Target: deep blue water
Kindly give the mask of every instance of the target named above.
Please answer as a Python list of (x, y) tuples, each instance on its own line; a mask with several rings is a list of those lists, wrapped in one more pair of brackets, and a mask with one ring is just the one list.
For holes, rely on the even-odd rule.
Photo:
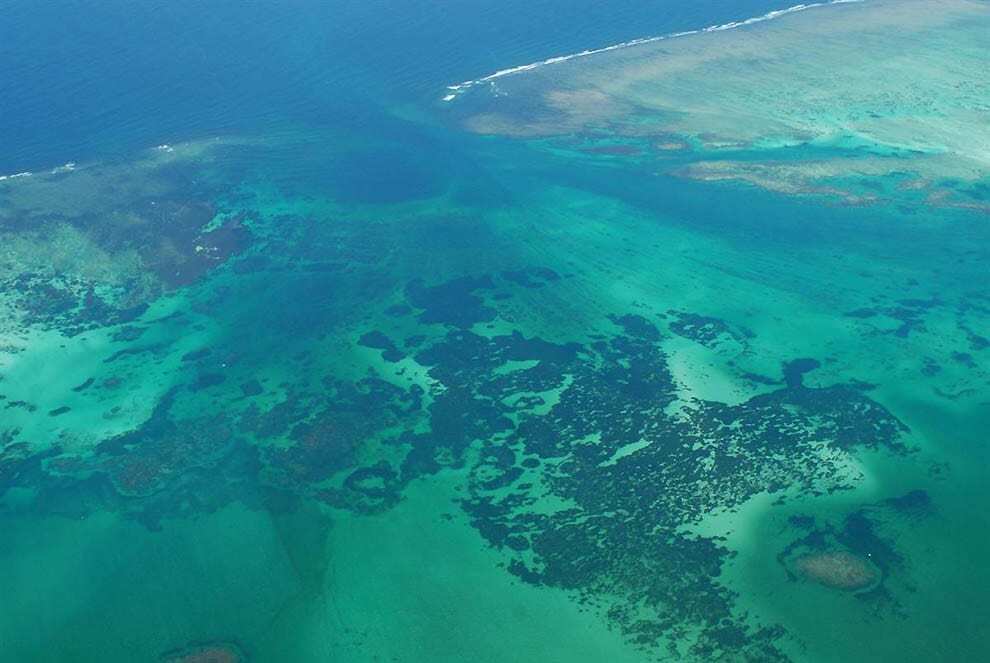
[[(43, 3), (4, 0), (0, 10), (0, 174), (42, 168), (70, 161), (87, 161), (157, 144), (301, 123), (375, 135), (390, 131), (386, 109), (403, 104), (434, 104), (447, 84), (547, 57), (639, 37), (698, 27), (755, 15), (792, 4), (786, 0), (682, 0), (642, 1), (478, 0), (463, 2), (356, 0), (268, 2), (128, 2), (119, 0), (91, 3), (70, 0)], [(411, 128), (403, 124), (396, 139), (403, 140)]]

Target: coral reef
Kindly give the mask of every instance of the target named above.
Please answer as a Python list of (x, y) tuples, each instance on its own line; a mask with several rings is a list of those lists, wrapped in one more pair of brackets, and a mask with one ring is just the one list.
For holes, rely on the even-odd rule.
[(219, 643), (200, 644), (190, 645), (181, 649), (168, 652), (161, 657), (161, 663), (242, 663), (248, 660), (240, 649), (234, 644), (218, 642)]
[(830, 588), (853, 591), (866, 589), (875, 585), (880, 580), (880, 572), (868, 559), (846, 551), (838, 550), (813, 553), (804, 555), (795, 560), (795, 568), (807, 578)]

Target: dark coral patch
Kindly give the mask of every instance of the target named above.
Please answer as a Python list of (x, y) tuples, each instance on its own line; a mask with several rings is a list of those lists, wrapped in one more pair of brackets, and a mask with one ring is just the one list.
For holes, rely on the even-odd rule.
[(95, 382), (95, 378), (91, 377), (71, 389), (74, 392), (81, 392), (89, 388)]
[(167, 286), (173, 288), (185, 286), (194, 283), (212, 269), (246, 250), (252, 241), (251, 233), (244, 224), (244, 218), (230, 219), (218, 228), (206, 232), (206, 228), (217, 213), (211, 204), (200, 201), (183, 201), (157, 200), (138, 205), (132, 218), (135, 222), (126, 227), (117, 228), (118, 234), (106, 234), (104, 242), (110, 249), (135, 248), (148, 268)]
[(561, 276), (551, 269), (542, 267), (504, 271), (499, 274), (500, 277), (510, 282), (523, 287), (533, 289), (543, 287), (548, 284), (559, 280)]
[(364, 334), (359, 339), (358, 344), (370, 348), (382, 350), (382, 355), (385, 360), (394, 363), (402, 360), (406, 355), (398, 349), (390, 338), (383, 333), (378, 331), (373, 331)]
[(260, 382), (255, 379), (250, 379), (240, 384), (242, 394), (246, 397), (256, 396), (264, 393), (264, 389)]
[(22, 273), (6, 281), (0, 281), (0, 288), (15, 294), (15, 304), (22, 317), (22, 323), (48, 329), (56, 329), (66, 336), (74, 336), (92, 329), (131, 322), (144, 313), (148, 306), (142, 304), (126, 307), (116, 307), (95, 292), (91, 284), (80, 279), (61, 274)]
[(423, 310), (418, 317), (423, 323), (444, 324), (462, 328), (467, 328), (477, 323), (493, 321), (496, 317), (496, 311), (485, 305), (484, 299), (476, 293), (495, 288), (494, 283), (489, 276), (463, 277), (433, 286), (426, 286), (418, 279), (410, 282), (405, 289), (406, 298), (413, 307)]
[(236, 644), (221, 642), (213, 642), (211, 643), (200, 643), (188, 645), (178, 649), (169, 651), (163, 654), (160, 659), (161, 663), (242, 663), (248, 659), (241, 649)]
[(691, 313), (670, 310), (668, 314), (674, 318), (669, 324), (669, 328), (674, 334), (694, 341), (707, 347), (713, 347), (728, 341), (743, 342), (753, 334), (748, 330), (734, 328), (719, 318)]
[[(904, 426), (854, 386), (805, 387), (800, 377), (818, 364), (810, 360), (794, 362), (787, 371), (788, 386), (735, 406), (701, 401), (674, 417), (667, 410), (677, 399), (677, 389), (659, 343), (660, 332), (646, 319), (631, 315), (612, 319), (623, 332), (594, 342), (588, 347), (559, 345), (515, 335), (488, 338), (457, 330), (415, 356), (445, 388), (430, 410), (433, 435), (413, 438), (403, 474), (434, 471), (443, 453), (457, 462), (470, 439), (489, 441), (471, 470), (470, 494), (462, 503), (483, 538), (509, 556), (508, 569), (525, 581), (579, 590), (591, 601), (616, 596), (608, 609), (612, 621), (633, 639), (647, 645), (684, 620), (703, 627), (698, 649), (725, 647), (770, 661), (783, 656), (771, 644), (780, 631), (752, 629), (732, 619), (732, 595), (714, 580), (729, 552), (716, 540), (684, 536), (680, 527), (715, 509), (733, 508), (760, 491), (799, 490), (813, 495), (847, 486), (842, 469), (820, 459), (821, 444), (841, 449), (880, 445), (898, 453)], [(514, 405), (549, 389), (560, 391), (547, 414)], [(531, 507), (543, 493), (532, 493), (538, 485), (568, 507), (550, 514)], [(535, 366), (506, 372), (496, 370), (509, 358), (538, 360)], [(657, 610), (656, 620), (642, 619), (643, 605)], [(505, 421), (510, 410), (517, 421)]]
[(819, 368), (821, 364), (817, 360), (810, 358), (800, 358), (785, 363), (783, 367), (783, 374), (785, 383), (788, 387), (793, 389), (803, 387), (804, 374)]

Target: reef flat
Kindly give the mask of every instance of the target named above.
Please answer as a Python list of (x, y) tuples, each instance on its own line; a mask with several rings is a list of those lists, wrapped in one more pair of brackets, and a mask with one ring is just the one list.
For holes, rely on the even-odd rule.
[[(990, 138), (986, 121), (990, 98), (990, 80), (985, 67), (986, 33), (990, 26), (990, 8), (977, 0), (870, 0), (863, 2), (824, 3), (749, 24), (683, 34), (551, 64), (500, 77), (456, 99), (452, 111), (470, 131), (530, 137), (585, 133), (627, 138), (642, 150), (641, 157), (664, 161), (670, 150), (692, 150), (704, 158), (679, 171), (682, 176), (706, 180), (732, 179), (784, 192), (833, 195), (856, 205), (886, 198), (988, 210), (985, 194)], [(877, 182), (891, 175), (892, 191), (877, 190)]]

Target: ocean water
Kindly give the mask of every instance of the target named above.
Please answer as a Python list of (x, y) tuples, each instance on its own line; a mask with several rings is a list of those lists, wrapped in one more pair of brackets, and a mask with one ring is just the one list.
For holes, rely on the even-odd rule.
[(574, 662), (707, 661), (977, 661), (986, 659), (990, 383), (988, 7), (978, 0), (870, 0), (799, 7), (772, 1), (537, 2), (33, 3), (5, 0), (0, 13), (0, 661)]

